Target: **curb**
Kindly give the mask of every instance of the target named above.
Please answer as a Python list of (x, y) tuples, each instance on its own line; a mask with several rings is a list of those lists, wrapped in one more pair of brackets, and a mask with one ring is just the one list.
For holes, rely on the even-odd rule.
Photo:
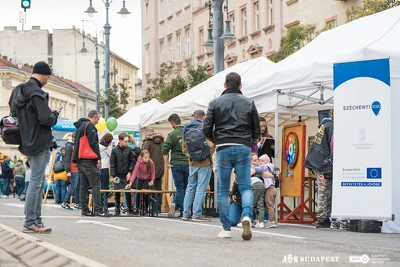
[(7, 252), (15, 257), (27, 266), (34, 267), (40, 266), (43, 267), (79, 267), (83, 266), (92, 267), (108, 267), (108, 266), (72, 252), (60, 247), (51, 244), (33, 236), (26, 234), (2, 224), (0, 224), (0, 248)]

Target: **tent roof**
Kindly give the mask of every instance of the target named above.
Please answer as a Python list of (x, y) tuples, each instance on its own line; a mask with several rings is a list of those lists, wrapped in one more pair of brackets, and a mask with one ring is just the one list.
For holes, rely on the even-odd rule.
[(266, 70), (275, 64), (264, 57), (260, 57), (255, 59), (238, 64), (227, 69), (217, 74), (200, 84), (163, 104), (160, 109), (141, 115), (141, 128), (161, 121), (166, 121), (172, 113), (176, 113), (183, 118), (191, 116), (195, 110), (201, 109), (205, 111), (207, 110), (209, 102), (215, 98), (216, 91), (223, 88), (223, 85), (225, 81), (225, 76), (230, 72), (238, 72), (243, 78)]
[(130, 130), (134, 130), (136, 131), (140, 130), (140, 117), (141, 115), (150, 111), (155, 110), (162, 105), (158, 100), (154, 99), (153, 99), (148, 102), (142, 103), (141, 105), (133, 107), (122, 116), (121, 117), (117, 119), (118, 123), (118, 128), (117, 126), (116, 131)]
[(358, 19), (354, 21), (320, 34), (317, 38), (289, 57), (276, 64), (261, 76), (247, 77), (243, 82), (243, 94), (255, 100), (259, 113), (275, 111), (276, 107), (275, 91), (280, 94), (278, 112), (287, 113), (292, 113), (296, 115), (310, 115), (310, 112), (316, 114), (315, 110), (330, 108), (321, 104), (333, 105), (333, 63), (383, 58), (391, 57), (391, 77), (400, 77), (400, 68), (398, 64), (400, 57), (400, 6), (370, 16)]

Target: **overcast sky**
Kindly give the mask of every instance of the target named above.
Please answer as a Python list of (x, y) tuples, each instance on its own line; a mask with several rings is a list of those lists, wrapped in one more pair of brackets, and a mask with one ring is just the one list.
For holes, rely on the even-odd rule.
[[(105, 6), (102, 0), (92, 0), (93, 6), (98, 12), (91, 18), (84, 12), (89, 6), (89, 0), (32, 0), (32, 5), (30, 9), (27, 9), (25, 30), (30, 30), (33, 26), (39, 26), (43, 29), (48, 29), (51, 33), (53, 29), (62, 29), (76, 27), (82, 29), (82, 19), (92, 19), (96, 23), (98, 32), (102, 30), (105, 23)], [(141, 52), (141, 0), (126, 0), (126, 7), (132, 13), (124, 19), (117, 13), (122, 7), (122, 0), (113, 0), (110, 5), (109, 16), (109, 22), (111, 26), (110, 45), (110, 49), (136, 66), (142, 69)], [(19, 21), (20, 11), (24, 10), (20, 8), (21, 0), (0, 0), (0, 30), (4, 30), (4, 26), (17, 26), (19, 31), (23, 28)], [(85, 32), (95, 36), (95, 27), (93, 23), (89, 22), (85, 24)], [(99, 35), (101, 41), (103, 37)]]

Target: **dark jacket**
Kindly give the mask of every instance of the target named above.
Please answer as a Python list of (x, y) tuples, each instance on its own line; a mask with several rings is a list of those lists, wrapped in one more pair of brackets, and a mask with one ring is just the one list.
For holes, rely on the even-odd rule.
[(182, 142), (184, 126), (177, 126), (173, 131), (169, 133), (163, 145), (162, 152), (163, 155), (168, 155), (171, 150), (171, 154), (170, 163), (172, 165), (188, 165), (188, 160), (182, 151)]
[(330, 144), (333, 133), (334, 124), (332, 119), (328, 118), (324, 118), (319, 126), (319, 130), (316, 135), (309, 150), (305, 160), (304, 167), (313, 170), (317, 170), (321, 171), (322, 165), (323, 165), (323, 161), (331, 155), (331, 149)]
[(47, 93), (41, 89), (41, 83), (36, 79), (32, 77), (27, 82), (16, 87), (13, 91), (9, 101), (10, 110), (18, 119), (19, 128), (21, 140), (21, 144), (19, 147), (19, 151), (26, 156), (31, 156), (36, 155), (44, 149), (48, 149), (53, 147), (52, 139), (52, 132), (51, 127), (57, 124), (58, 112), (51, 110), (48, 105), (48, 93)]
[(75, 141), (74, 150), (73, 162), (77, 162), (79, 160), (78, 158), (78, 154), (80, 147), (80, 137), (84, 136), (84, 132), (86, 125), (87, 123), (86, 134), (88, 137), (89, 142), (90, 146), (97, 156), (97, 160), (101, 160), (101, 157), (99, 147), (99, 142), (98, 138), (97, 129), (90, 121), (90, 120), (86, 118), (82, 118), (73, 124), (77, 128)]
[(164, 139), (163, 135), (159, 134), (157, 134), (150, 136), (146, 137), (143, 141), (142, 149), (145, 150), (149, 151), (150, 155), (150, 157), (154, 163), (155, 167), (155, 178), (159, 178), (164, 176), (164, 160), (162, 152), (162, 148), (164, 143)]
[(258, 112), (253, 101), (243, 96), (240, 90), (233, 88), (225, 90), (221, 96), (211, 101), (209, 105), (206, 117), (203, 123), (203, 130), (206, 137), (211, 140), (217, 145), (229, 143), (233, 143), (245, 145), (251, 148), (254, 141), (259, 137), (261, 132)]
[(13, 169), (9, 166), (10, 162), (6, 163), (7, 162), (3, 162), (1, 166), (2, 170), (2, 178), (12, 178), (14, 177), (13, 173)]
[(234, 196), (236, 196), (236, 201), (234, 201), (232, 200), (233, 203), (240, 207), (242, 206), (242, 203), (241, 194), (239, 190), (237, 182), (235, 181), (233, 184), (231, 195)]
[[(135, 166), (137, 159), (133, 151), (130, 147), (126, 146), (127, 147), (122, 147), (118, 145), (112, 149), (111, 157), (110, 162), (110, 175), (112, 176), (125, 175), (128, 173), (132, 173), (133, 170)], [(119, 177), (124, 179), (126, 177)]]
[(67, 174), (68, 173), (74, 173), (78, 172), (78, 170), (76, 164), (77, 163), (72, 162), (73, 155), (74, 149), (74, 143), (72, 140), (68, 140), (65, 146), (65, 156), (63, 160), (64, 166)]

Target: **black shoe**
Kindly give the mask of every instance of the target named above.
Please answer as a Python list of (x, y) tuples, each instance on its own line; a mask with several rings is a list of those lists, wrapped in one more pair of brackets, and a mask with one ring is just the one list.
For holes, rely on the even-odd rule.
[(100, 212), (95, 212), (95, 216), (106, 217), (112, 217), (113, 215), (107, 212), (103, 211), (98, 211)]
[(316, 228), (330, 228), (330, 221), (329, 219), (327, 220), (320, 221), (320, 220), (315, 224)]
[(114, 216), (120, 216), (120, 211), (115, 211), (114, 214)]
[(91, 216), (92, 217), (96, 215), (94, 214), (90, 211), (82, 211), (81, 215), (84, 216)]

